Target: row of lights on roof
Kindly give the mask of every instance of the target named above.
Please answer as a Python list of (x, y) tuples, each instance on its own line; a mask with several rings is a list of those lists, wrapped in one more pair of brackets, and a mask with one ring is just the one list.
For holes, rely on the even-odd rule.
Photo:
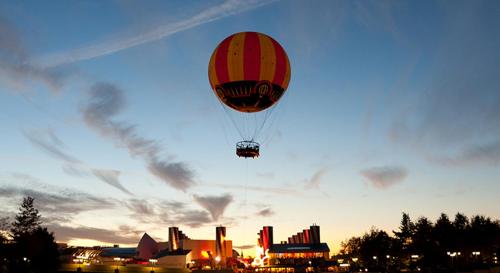
[[(447, 252), (447, 256), (448, 255), (452, 257), (456, 256), (460, 256), (461, 254), (461, 252)], [(479, 251), (474, 251), (473, 250), (472, 255), (477, 256), (481, 255)], [(418, 259), (419, 257), (420, 256), (415, 254), (410, 256), (412, 257), (410, 258), (414, 259)], [(355, 262), (359, 259), (357, 258), (352, 258), (352, 261)], [(375, 260), (379, 258), (376, 256), (372, 256), (373, 260)], [(389, 255), (386, 255), (387, 260), (388, 259), (392, 256)], [(498, 258), (494, 257), (494, 261), (495, 260)], [(343, 262), (343, 259), (339, 259), (339, 261), (342, 260)]]

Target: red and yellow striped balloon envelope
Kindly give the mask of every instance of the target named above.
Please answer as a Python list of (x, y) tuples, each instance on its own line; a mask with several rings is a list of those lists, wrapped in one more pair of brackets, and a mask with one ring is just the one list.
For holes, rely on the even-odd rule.
[(232, 35), (223, 40), (216, 48), (211, 57), (208, 70), (209, 79), (211, 86), (215, 93), (222, 102), (228, 106), (240, 112), (256, 112), (264, 110), (276, 103), (282, 96), (287, 89), (290, 78), (290, 63), (286, 53), (280, 44), (268, 35), (256, 32), (241, 32)]

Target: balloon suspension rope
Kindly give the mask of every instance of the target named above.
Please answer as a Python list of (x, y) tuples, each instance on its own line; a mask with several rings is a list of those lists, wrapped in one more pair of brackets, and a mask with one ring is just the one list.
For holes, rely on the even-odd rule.
[(223, 110), (226, 114), (227, 118), (228, 116), (229, 118), (238, 132), (238, 133), (243, 140), (244, 138), (243, 133), (237, 125), (236, 121), (233, 119), (228, 111), (228, 110), (219, 99), (219, 102)]

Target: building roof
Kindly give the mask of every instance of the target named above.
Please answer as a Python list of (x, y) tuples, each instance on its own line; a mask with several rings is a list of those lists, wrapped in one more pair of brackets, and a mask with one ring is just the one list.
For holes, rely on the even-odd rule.
[(146, 233), (144, 233), (144, 234), (137, 246), (137, 258), (144, 260), (149, 260), (154, 255), (158, 252), (159, 248), (158, 247), (158, 243)]
[(188, 249), (187, 250), (183, 249), (178, 249), (174, 251), (170, 251), (167, 249), (166, 249), (159, 251), (155, 256), (155, 258), (158, 258), (166, 256), (172, 256), (187, 255), (187, 254), (192, 251)]
[(137, 251), (135, 247), (131, 248), (103, 248), (100, 256), (105, 257), (113, 257), (130, 258), (134, 257), (136, 255), (136, 251)]
[(308, 253), (325, 252), (329, 252), (330, 250), (327, 244), (325, 243), (322, 243), (318, 244), (273, 244), (270, 249), (268, 253)]

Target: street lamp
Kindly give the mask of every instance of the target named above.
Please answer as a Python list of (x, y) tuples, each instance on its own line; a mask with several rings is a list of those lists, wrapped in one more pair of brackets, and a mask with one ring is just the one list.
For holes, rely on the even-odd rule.
[(149, 263), (151, 264), (151, 273), (154, 273), (154, 266), (157, 262), (159, 260), (155, 259), (149, 259)]
[(118, 267), (119, 263), (121, 260), (121, 258), (120, 257), (116, 257), (113, 259), (116, 263), (116, 266), (115, 273), (119, 273), (119, 271)]
[(461, 253), (459, 252), (447, 252), (447, 255), (451, 257), (452, 268), (453, 266), (454, 268), (454, 257), (461, 255)]

